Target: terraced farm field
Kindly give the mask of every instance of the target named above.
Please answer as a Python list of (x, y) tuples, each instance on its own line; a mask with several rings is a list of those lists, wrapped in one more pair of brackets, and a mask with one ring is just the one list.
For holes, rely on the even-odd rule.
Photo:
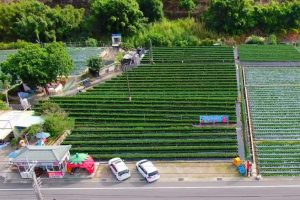
[(239, 45), (239, 50), (240, 60), (243, 61), (268, 62), (285, 61), (300, 61), (300, 54), (295, 47), (294, 47), (290, 45), (241, 45), (240, 47)]
[[(158, 47), (154, 47), (152, 53), (153, 57), (153, 61), (155, 64), (160, 63), (210, 63), (210, 62), (214, 63), (218, 62), (219, 63), (234, 63), (234, 58), (232, 53), (233, 49), (229, 47), (217, 46), (204, 46), (206, 47), (182, 48), (178, 48)], [(149, 64), (151, 60), (151, 51), (143, 58), (142, 63)]]
[(71, 57), (74, 62), (75, 67), (74, 68), (74, 72), (73, 70), (72, 75), (78, 75), (82, 73), (87, 67), (87, 60), (91, 57), (99, 56), (100, 54), (104, 49), (105, 48), (95, 47), (67, 47), (67, 50)]
[[(237, 155), (236, 126), (217, 126), (193, 127), (192, 123), (198, 123), (200, 115), (229, 114), (231, 124), (236, 122), (235, 104), (237, 97), (237, 87), (235, 66), (232, 62), (228, 63), (212, 62), (208, 64), (181, 64), (160, 64), (152, 65), (146, 64), (129, 71), (121, 76), (101, 84), (86, 92), (72, 97), (56, 97), (51, 100), (58, 103), (76, 119), (76, 129), (65, 139), (64, 144), (72, 144), (72, 152), (84, 152), (92, 154), (97, 159), (107, 159), (117, 156), (127, 159), (139, 159), (143, 158), (162, 159), (172, 159), (231, 158)], [(232, 48), (221, 48), (227, 50), (226, 54), (233, 56)], [(169, 51), (182, 51), (182, 49), (170, 48)], [(132, 101), (128, 99), (129, 93), (128, 86), (129, 84)], [(217, 47), (208, 50), (213, 54)], [(129, 82), (127, 83), (126, 74), (127, 73)], [(199, 47), (199, 51), (204, 51)]]
[(300, 68), (296, 67), (287, 67), (283, 68), (269, 67), (251, 67), (245, 68), (246, 74), (246, 80), (250, 103), (251, 116), (254, 134), (256, 139), (256, 145), (260, 172), (264, 175), (287, 175), (289, 176), (300, 175), (300, 160), (299, 156), (300, 148)]

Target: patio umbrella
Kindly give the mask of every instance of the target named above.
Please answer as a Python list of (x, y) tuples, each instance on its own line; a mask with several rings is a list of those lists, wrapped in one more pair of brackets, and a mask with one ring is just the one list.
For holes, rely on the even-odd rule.
[(10, 153), (9, 153), (8, 157), (11, 158), (16, 158), (20, 152), (22, 150), (16, 150), (14, 151)]
[(89, 155), (84, 153), (76, 153), (75, 155), (71, 156), (70, 160), (69, 161), (70, 163), (75, 164), (81, 164), (89, 158)]
[(36, 138), (42, 139), (40, 138), (46, 138), (50, 137), (50, 133), (42, 132), (36, 134)]
[(39, 146), (44, 146), (45, 145), (44, 141), (40, 139), (40, 140), (37, 141), (36, 145)]

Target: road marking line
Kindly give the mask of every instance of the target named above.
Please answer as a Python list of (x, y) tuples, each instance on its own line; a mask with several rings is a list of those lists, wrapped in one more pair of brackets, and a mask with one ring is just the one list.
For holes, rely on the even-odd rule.
[[(249, 189), (256, 188), (254, 189), (261, 188), (300, 188), (300, 185), (271, 185), (267, 186), (249, 185), (250, 186), (245, 185), (243, 186), (202, 186), (196, 187), (198, 186), (192, 187), (165, 187), (94, 187), (80, 188), (82, 187), (76, 188), (67, 188), (69, 187), (63, 188), (64, 187), (58, 188), (42, 188), (40, 189), (45, 191), (48, 190), (151, 190), (160, 189), (158, 190), (165, 189)], [(29, 191), (34, 189), (28, 188), (18, 188), (14, 189), (12, 188), (10, 189), (0, 189), (0, 191)]]

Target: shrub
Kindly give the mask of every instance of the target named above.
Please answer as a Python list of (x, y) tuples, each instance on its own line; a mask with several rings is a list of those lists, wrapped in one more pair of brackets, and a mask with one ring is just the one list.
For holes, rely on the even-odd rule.
[(207, 38), (203, 40), (201, 40), (201, 45), (206, 46), (210, 46), (214, 44), (214, 40)]
[(0, 100), (0, 110), (7, 110), (10, 108), (8, 106), (4, 101)]
[(52, 114), (54, 115), (50, 115), (46, 116), (44, 126), (44, 130), (50, 133), (52, 137), (58, 136), (58, 135), (63, 133), (67, 130), (72, 130), (74, 127), (75, 120), (71, 118), (67, 118), (67, 117), (56, 114)]
[(267, 44), (269, 44), (273, 45), (277, 44), (277, 39), (276, 35), (272, 34), (267, 38)]
[(85, 41), (86, 46), (91, 47), (97, 47), (98, 45), (98, 41), (96, 39), (92, 38), (89, 38), (86, 40)]
[(10, 143), (11, 143), (12, 146), (15, 147), (19, 144), (20, 138), (13, 138)]
[(123, 58), (125, 54), (124, 52), (119, 52), (121, 53), (118, 53), (115, 59), (115, 66), (117, 67), (121, 67), (121, 64), (123, 60)]
[(39, 114), (44, 115), (51, 115), (55, 114), (63, 116), (67, 116), (67, 114), (57, 103), (49, 102), (51, 101), (46, 101), (41, 104), (41, 113)]
[(17, 40), (17, 42), (12, 42), (8, 43), (0, 42), (0, 50), (18, 49), (23, 48), (27, 45), (31, 43), (26, 42), (22, 40)]
[(43, 125), (41, 124), (36, 124), (34, 125), (33, 125), (24, 130), (24, 133), (28, 134), (29, 138), (33, 138), (36, 134), (43, 131)]
[(103, 61), (101, 57), (92, 57), (88, 59), (88, 63), (89, 71), (94, 74), (95, 74), (99, 73), (100, 69), (104, 67), (104, 65)]
[(216, 35), (206, 30), (202, 24), (198, 22), (191, 18), (185, 18), (187, 19), (182, 19), (170, 21), (166, 20), (166, 19), (158, 23), (154, 23), (145, 29), (135, 36), (129, 39), (129, 43), (130, 42), (136, 46), (148, 46), (150, 38), (153, 46), (165, 46), (169, 47), (176, 46), (193, 46), (201, 44), (201, 39), (210, 38), (215, 38)]
[(122, 49), (126, 51), (133, 50), (134, 49), (134, 45), (128, 42), (122, 42), (121, 47)]
[(264, 37), (260, 37), (255, 35), (252, 35), (248, 37), (245, 42), (247, 44), (264, 44), (265, 40), (265, 39)]

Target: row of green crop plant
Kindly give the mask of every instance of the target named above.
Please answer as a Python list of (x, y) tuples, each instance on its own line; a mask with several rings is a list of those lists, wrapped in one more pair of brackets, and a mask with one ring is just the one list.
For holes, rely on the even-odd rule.
[(229, 47), (219, 48), (191, 48), (187, 49), (175, 48), (159, 48), (155, 47), (151, 49), (148, 52), (145, 56), (142, 61), (142, 63), (150, 63), (148, 62), (152, 61), (155, 63), (198, 63), (205, 62), (210, 63), (223, 62), (233, 62), (233, 49)]
[(298, 157), (300, 150), (300, 126), (298, 125), (300, 121), (300, 116), (298, 113), (300, 106), (299, 100), (300, 98), (299, 91), (300, 81), (298, 80), (298, 69), (293, 67), (277, 68), (279, 67), (250, 67), (246, 69), (246, 81), (250, 103), (250, 107), (253, 129), (256, 141), (256, 148), (260, 173), (265, 176), (300, 176), (300, 160)]
[[(252, 68), (245, 68), (246, 74), (247, 84), (251, 86), (260, 85), (273, 86), (283, 85), (282, 88), (285, 85), (299, 85), (300, 81), (300, 68), (298, 67), (289, 67), (288, 69), (284, 67), (258, 67), (260, 68), (254, 67), (250, 67)], [(298, 89), (300, 89), (299, 86)]]
[(300, 160), (299, 156), (300, 150), (300, 141), (263, 141), (258, 143), (257, 147), (258, 159), (260, 166), (259, 170), (266, 176), (300, 176)]
[(241, 45), (240, 47), (239, 45), (239, 50), (240, 60), (243, 61), (259, 61), (257, 62), (266, 61), (300, 61), (300, 54), (296, 49), (296, 48), (290, 45)]
[[(149, 158), (158, 159), (176, 159), (231, 158), (237, 154), (237, 146), (235, 126), (213, 126), (193, 127), (193, 124), (199, 124), (199, 114), (223, 114), (230, 115), (230, 123), (236, 123), (235, 103), (237, 95), (235, 68), (233, 62), (227, 63), (215, 63), (199, 64), (194, 55), (207, 54), (212, 57), (216, 55), (223, 59), (231, 55), (230, 60), (233, 60), (233, 48), (213, 47), (200, 50), (196, 48), (184, 49), (172, 49), (156, 48), (162, 56), (170, 57), (162, 54), (169, 54), (178, 55), (185, 50), (190, 57), (191, 64), (184, 64), (180, 63), (174, 64), (142, 65), (122, 75), (95, 87), (91, 90), (73, 97), (55, 97), (50, 100), (58, 103), (68, 112), (70, 116), (75, 118), (75, 130), (65, 139), (64, 144), (71, 144), (75, 152), (84, 152), (89, 153), (97, 159), (107, 159), (117, 156), (127, 159)], [(127, 75), (130, 89), (131, 102), (128, 98), (129, 94), (128, 88)], [(221, 55), (220, 51), (229, 52)], [(159, 53), (154, 56), (159, 57)]]
[[(235, 132), (235, 127), (223, 126), (216, 127), (214, 126), (203, 126), (200, 130), (200, 128), (188, 126), (189, 127), (160, 127), (162, 128), (154, 127), (148, 128), (138, 127), (138, 126), (134, 128), (117, 128), (119, 127), (114, 128), (108, 127), (106, 128), (104, 127), (100, 129), (87, 128), (74, 130), (73, 133), (75, 133), (79, 131), (81, 132), (87, 130), (91, 130), (99, 133), (113, 133), (122, 131), (131, 131), (131, 133), (135, 133), (146, 132), (148, 131), (152, 133), (155, 132), (161, 132), (172, 131), (172, 133), (178, 133), (182, 132), (186, 133), (189, 132), (193, 132), (200, 133), (198, 132), (205, 133), (230, 133)], [(106, 124), (101, 124), (104, 125)], [(143, 125), (142, 123), (141, 126)]]
[[(102, 160), (106, 160), (110, 159), (114, 157), (122, 157), (123, 159), (130, 160), (144, 159), (145, 158), (159, 160), (178, 160), (197, 159), (195, 160), (202, 159), (222, 159), (226, 158), (230, 159), (237, 156), (237, 154), (235, 153), (219, 153), (221, 152), (211, 153), (207, 152), (201, 153), (181, 153), (178, 152), (174, 153), (162, 153), (158, 154), (158, 153), (153, 154), (145, 153), (136, 153), (122, 154), (118, 153), (112, 154), (92, 154), (94, 159)], [(77, 153), (75, 151), (73, 152), (71, 149), (71, 153)]]

